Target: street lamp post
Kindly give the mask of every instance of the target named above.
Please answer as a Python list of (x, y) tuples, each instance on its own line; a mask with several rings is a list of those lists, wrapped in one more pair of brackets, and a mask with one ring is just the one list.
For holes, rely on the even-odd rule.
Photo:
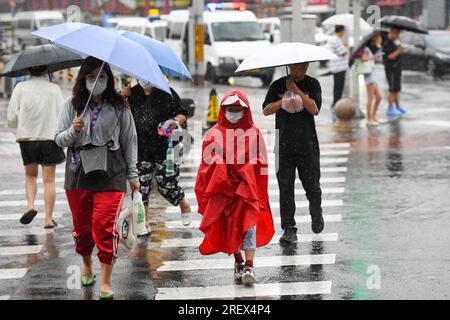
[[(354, 103), (356, 107), (356, 118), (365, 118), (360, 108), (360, 92), (359, 75), (357, 72), (356, 68), (353, 68), (352, 79), (353, 86), (352, 94), (352, 98)], [(353, 15), (354, 19), (353, 24), (354, 22), (353, 31), (353, 48), (358, 44), (360, 37), (360, 30), (361, 8), (361, 0), (353, 0)]]

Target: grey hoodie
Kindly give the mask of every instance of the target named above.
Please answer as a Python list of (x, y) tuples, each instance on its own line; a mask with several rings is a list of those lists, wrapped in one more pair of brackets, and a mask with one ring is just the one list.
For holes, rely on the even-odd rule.
[[(137, 160), (137, 134), (132, 114), (129, 108), (120, 109), (106, 103), (104, 103), (91, 137), (90, 126), (93, 112), (89, 107), (83, 118), (85, 126), (80, 133), (76, 133), (72, 125), (73, 120), (76, 116), (76, 112), (71, 102), (72, 98), (67, 99), (64, 107), (60, 115), (59, 122), (55, 137), (55, 141), (57, 145), (63, 148), (72, 146), (79, 147), (91, 144), (99, 146), (106, 145), (110, 140), (114, 143), (108, 150), (115, 151), (121, 150), (121, 154), (126, 164), (126, 177), (130, 183), (138, 181)], [(70, 161), (70, 153), (67, 159), (68, 164)], [(68, 176), (66, 168), (66, 181)]]

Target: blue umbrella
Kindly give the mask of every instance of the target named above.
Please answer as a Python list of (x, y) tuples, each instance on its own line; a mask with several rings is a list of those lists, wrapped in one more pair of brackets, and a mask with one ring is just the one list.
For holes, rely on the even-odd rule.
[(140, 80), (145, 81), (153, 86), (171, 94), (170, 88), (156, 61), (147, 50), (140, 45), (133, 41), (121, 36), (115, 32), (93, 25), (81, 23), (64, 23), (36, 30), (33, 34), (49, 41), (61, 47), (84, 56), (93, 56), (109, 64), (115, 69)]
[(127, 31), (118, 31), (119, 34), (126, 38), (138, 43), (146, 49), (155, 59), (158, 63), (163, 73), (170, 77), (177, 77), (192, 80), (192, 77), (189, 71), (185, 65), (175, 54), (170, 47), (165, 44), (150, 37), (133, 32)]

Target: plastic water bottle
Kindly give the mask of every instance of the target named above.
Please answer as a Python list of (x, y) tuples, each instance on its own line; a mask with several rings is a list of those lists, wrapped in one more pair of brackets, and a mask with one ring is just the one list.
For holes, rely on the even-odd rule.
[(174, 174), (175, 170), (174, 165), (175, 159), (174, 155), (174, 151), (172, 147), (170, 146), (169, 145), (166, 156), (167, 163), (166, 164), (166, 174), (170, 175), (173, 174)]
[(166, 155), (166, 174), (169, 175), (174, 174), (175, 170), (174, 166), (175, 160), (172, 137), (170, 135), (168, 143), (168, 149)]

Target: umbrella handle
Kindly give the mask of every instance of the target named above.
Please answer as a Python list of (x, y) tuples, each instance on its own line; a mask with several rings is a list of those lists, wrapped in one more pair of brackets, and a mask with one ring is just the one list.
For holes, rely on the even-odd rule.
[(100, 74), (102, 71), (105, 65), (105, 61), (103, 61), (103, 62), (100, 69), (98, 73), (95, 81), (93, 90), (91, 91), (89, 96), (82, 114), (81, 114), (80, 118), (83, 118), (86, 112), (93, 93), (97, 84), (97, 82), (99, 78)]

